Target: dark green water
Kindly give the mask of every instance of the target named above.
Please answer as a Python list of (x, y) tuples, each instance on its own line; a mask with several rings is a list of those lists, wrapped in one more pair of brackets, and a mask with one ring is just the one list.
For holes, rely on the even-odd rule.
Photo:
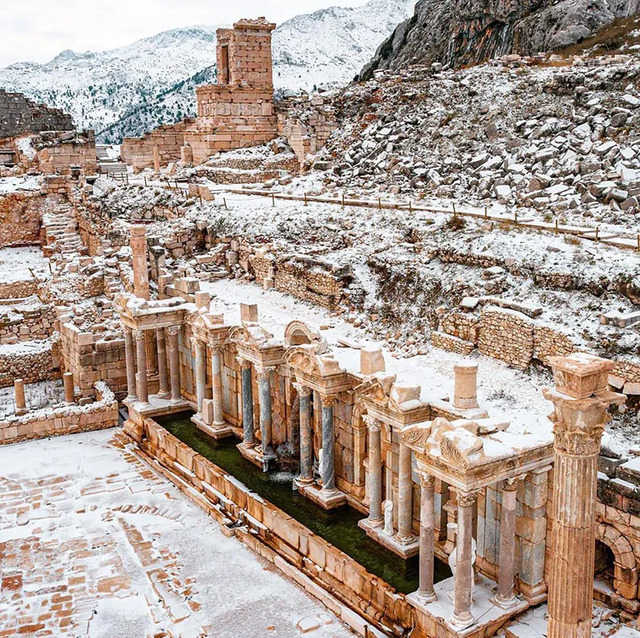
[[(239, 480), (252, 491), (279, 508), (361, 564), (365, 569), (381, 578), (402, 593), (410, 593), (418, 589), (418, 557), (404, 561), (367, 537), (365, 533), (356, 523), (365, 516), (347, 505), (330, 511), (324, 510), (292, 489), (293, 474), (284, 472), (263, 473), (259, 468), (242, 457), (236, 447), (237, 439), (231, 438), (216, 441), (201, 431), (190, 421), (191, 413), (183, 413), (154, 419), (163, 427), (194, 450)], [(436, 582), (452, 576), (448, 566), (436, 559), (435, 574)]]

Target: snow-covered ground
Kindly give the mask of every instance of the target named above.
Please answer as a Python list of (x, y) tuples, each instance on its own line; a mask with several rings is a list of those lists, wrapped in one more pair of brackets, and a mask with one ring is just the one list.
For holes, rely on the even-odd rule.
[(314, 628), (303, 635), (313, 638), (345, 638), (352, 635), (334, 616), (237, 541), (222, 534), (217, 524), (169, 483), (126, 450), (110, 430), (0, 447), (0, 541), (3, 547), (3, 594), (0, 598), (0, 628), (28, 634), (100, 638), (130, 638), (155, 635), (228, 638), (273, 636), (280, 638), (295, 638), (304, 634), (301, 628)]
[(0, 283), (9, 283), (34, 279), (34, 275), (39, 279), (48, 278), (50, 274), (48, 259), (44, 257), (42, 251), (39, 247), (29, 246), (23, 247), (9, 247), (0, 249)]
[[(27, 408), (30, 412), (61, 403), (64, 399), (63, 385), (62, 380), (49, 380), (41, 382), (25, 385), (25, 400)], [(13, 386), (5, 388), (0, 388), (0, 418), (11, 416), (15, 413), (15, 398)]]

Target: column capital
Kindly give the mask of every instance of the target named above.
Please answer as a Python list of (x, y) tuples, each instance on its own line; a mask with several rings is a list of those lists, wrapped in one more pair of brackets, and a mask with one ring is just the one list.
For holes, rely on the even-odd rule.
[(256, 366), (256, 370), (259, 380), (269, 379), (272, 372), (275, 372), (276, 368), (275, 366)]
[(502, 490), (510, 492), (512, 491), (516, 491), (518, 487), (520, 482), (523, 477), (512, 477), (502, 481)]
[(202, 340), (196, 336), (192, 336), (190, 339), (192, 347), (203, 350), (206, 348), (206, 342)]
[(251, 369), (252, 365), (252, 363), (247, 359), (243, 357), (237, 355), (236, 360), (236, 361), (239, 366), (243, 370)]
[(380, 432), (382, 428), (382, 423), (377, 419), (367, 414), (361, 417), (369, 431), (376, 432)]
[(460, 507), (472, 507), (475, 503), (478, 496), (481, 491), (480, 489), (475, 489), (468, 491), (458, 491), (457, 496), (457, 502)]
[(429, 488), (433, 488), (435, 484), (435, 476), (425, 473), (421, 471), (419, 474), (421, 487)]
[(166, 333), (170, 336), (174, 337), (178, 335), (180, 330), (180, 326), (170, 326), (165, 328)]
[(144, 340), (145, 336), (145, 331), (143, 330), (137, 329), (133, 329), (132, 332), (133, 336), (137, 341)]
[(312, 391), (312, 389), (307, 386), (306, 386), (299, 382), (293, 382), (292, 385), (300, 397), (305, 396), (307, 397), (311, 395)]
[(325, 408), (329, 408), (329, 407), (333, 408), (335, 403), (336, 397), (335, 395), (322, 395), (320, 396), (322, 407)]
[(224, 344), (217, 342), (209, 342), (209, 347), (212, 353), (222, 354)]

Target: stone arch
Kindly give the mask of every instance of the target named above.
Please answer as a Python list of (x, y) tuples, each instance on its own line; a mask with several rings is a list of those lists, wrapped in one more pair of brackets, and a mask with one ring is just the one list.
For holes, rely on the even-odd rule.
[(304, 323), (298, 320), (293, 320), (287, 326), (284, 335), (285, 346), (288, 347), (306, 345), (318, 345), (317, 354), (321, 354), (327, 351), (327, 345), (326, 341), (322, 336), (319, 331), (311, 328)]
[(618, 530), (613, 526), (602, 523), (598, 527), (597, 536), (597, 540), (601, 542), (611, 550), (614, 556), (614, 581), (613, 585), (616, 592), (626, 599), (635, 599), (638, 594), (638, 564), (631, 544), (627, 538)]

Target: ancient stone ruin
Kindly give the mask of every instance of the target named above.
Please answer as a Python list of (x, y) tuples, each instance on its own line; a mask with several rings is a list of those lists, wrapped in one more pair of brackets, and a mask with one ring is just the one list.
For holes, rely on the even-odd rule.
[[(639, 246), (632, 230), (604, 230), (577, 216), (592, 200), (565, 207), (568, 217), (548, 219), (535, 208), (501, 208), (425, 196), (422, 177), (390, 161), (398, 146), (417, 143), (406, 131), (396, 134), (389, 113), (377, 114), (379, 91), (402, 91), (401, 103), (427, 99), (420, 69), (334, 94), (273, 101), (270, 22), (260, 17), (217, 31), (217, 83), (197, 88), (198, 117), (123, 142), (121, 156), (54, 118), (43, 128), (10, 129), (0, 175), (0, 465), (9, 468), (0, 478), (0, 635), (106, 635), (126, 617), (139, 635), (213, 635), (230, 620), (217, 616), (219, 591), (245, 611), (232, 610), (236, 635), (411, 636), (415, 638), (577, 638), (634, 635), (640, 612), (640, 440), (637, 411), (640, 386)], [(514, 171), (536, 170), (537, 180), (580, 182), (550, 157)], [(628, 166), (601, 157), (611, 190)], [(618, 136), (621, 156), (636, 157), (632, 130)], [(487, 169), (488, 155), (474, 166), (476, 185), (503, 168)], [(592, 73), (617, 73), (623, 61), (603, 61)], [(592, 103), (601, 135), (617, 132)], [(462, 165), (450, 160), (451, 180), (464, 178)], [(364, 188), (369, 170), (383, 190)], [(566, 72), (551, 65), (542, 71), (548, 79)], [(431, 99), (442, 86), (430, 75)], [(357, 117), (344, 119), (356, 99)], [(533, 124), (516, 127), (532, 136)], [(513, 138), (510, 151), (526, 144)]]

